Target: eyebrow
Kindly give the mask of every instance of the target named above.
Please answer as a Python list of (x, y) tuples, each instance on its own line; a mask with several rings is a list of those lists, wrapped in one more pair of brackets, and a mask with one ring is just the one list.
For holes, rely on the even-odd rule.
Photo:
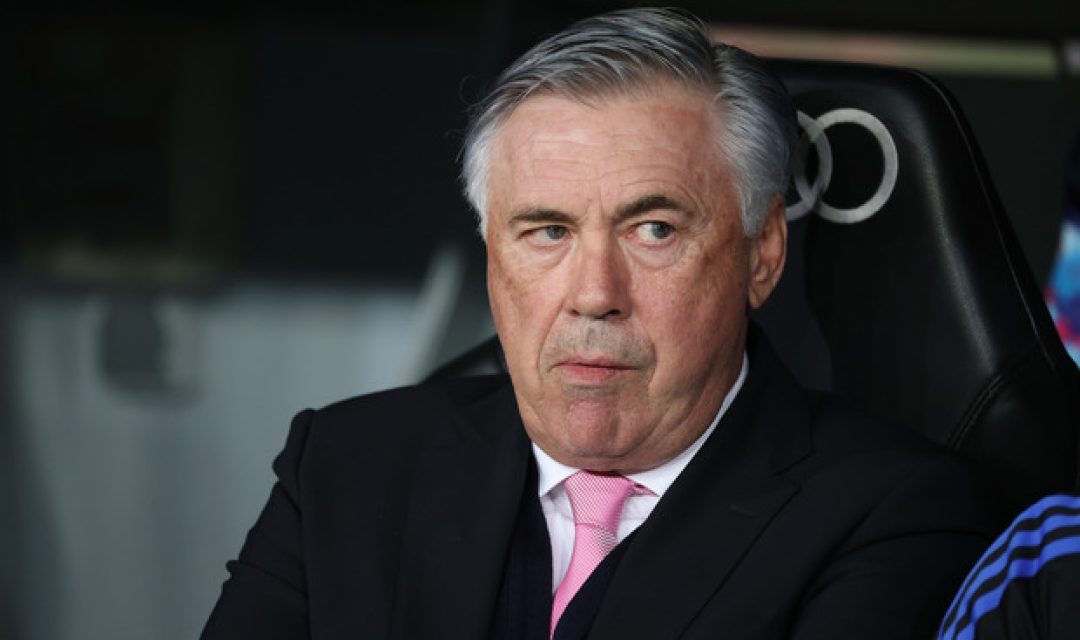
[(512, 226), (516, 224), (525, 223), (542, 223), (567, 224), (573, 221), (573, 217), (569, 214), (558, 210), (536, 207), (523, 210), (510, 216), (508, 223)]
[[(615, 217), (617, 221), (623, 221), (647, 214), (658, 209), (669, 209), (685, 214), (691, 213), (688, 209), (675, 200), (667, 196), (658, 194), (649, 194), (619, 208), (616, 212)], [(532, 223), (568, 224), (574, 222), (574, 217), (567, 213), (559, 210), (539, 207), (532, 207), (511, 215), (508, 222), (511, 226), (522, 223)]]
[(619, 208), (616, 214), (616, 218), (621, 221), (640, 216), (659, 209), (668, 209), (685, 214), (689, 214), (692, 212), (675, 200), (667, 196), (658, 194), (651, 194), (640, 198), (630, 203)]

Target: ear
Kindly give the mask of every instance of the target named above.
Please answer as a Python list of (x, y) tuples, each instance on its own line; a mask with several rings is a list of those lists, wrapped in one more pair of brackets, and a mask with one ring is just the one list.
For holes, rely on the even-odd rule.
[(748, 290), (749, 303), (752, 308), (759, 308), (773, 291), (782, 273), (785, 262), (787, 243), (786, 209), (784, 198), (777, 195), (771, 202), (758, 233), (750, 241), (750, 278)]

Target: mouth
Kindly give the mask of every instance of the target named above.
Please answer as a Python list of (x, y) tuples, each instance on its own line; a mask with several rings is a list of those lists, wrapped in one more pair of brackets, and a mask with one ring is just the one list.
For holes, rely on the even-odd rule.
[(636, 368), (628, 364), (605, 358), (575, 357), (563, 359), (555, 365), (554, 369), (566, 383), (579, 385), (592, 386), (606, 384)]

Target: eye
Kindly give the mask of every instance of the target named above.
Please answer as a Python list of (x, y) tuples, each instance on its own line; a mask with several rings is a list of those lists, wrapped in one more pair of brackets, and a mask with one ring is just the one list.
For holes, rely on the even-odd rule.
[(662, 243), (672, 236), (676, 229), (670, 224), (660, 221), (649, 221), (640, 224), (635, 227), (634, 231), (638, 239), (643, 242), (653, 244)]
[(567, 236), (568, 232), (566, 227), (558, 225), (549, 225), (528, 231), (526, 235), (529, 239), (538, 244), (546, 245), (558, 243)]

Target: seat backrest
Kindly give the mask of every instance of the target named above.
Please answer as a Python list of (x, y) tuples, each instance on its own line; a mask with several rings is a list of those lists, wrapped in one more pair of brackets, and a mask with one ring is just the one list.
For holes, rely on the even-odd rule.
[(1078, 481), (1080, 376), (1058, 337), (1037, 286), (994, 189), (975, 140), (956, 102), (936, 80), (915, 71), (853, 64), (777, 61), (774, 67), (796, 102), (805, 145), (795, 171), (795, 185), (789, 198), (790, 258), (781, 287), (756, 317), (801, 381), (808, 386), (835, 391), (880, 417), (914, 428), (932, 439), (983, 462), (1005, 476), (1035, 477), (1051, 489), (1075, 486)]
[[(974, 138), (955, 101), (935, 80), (915, 71), (842, 63), (774, 61), (774, 69), (792, 94), (804, 134), (788, 204), (789, 253), (784, 275), (773, 297), (753, 315), (796, 376), (807, 387), (834, 391), (883, 419), (909, 427), (988, 466), (1009, 483), (1029, 484), (1036, 492), (1080, 486), (1080, 374), (1064, 350), (993, 187)], [(434, 373), (505, 369), (496, 342), (489, 342)]]

